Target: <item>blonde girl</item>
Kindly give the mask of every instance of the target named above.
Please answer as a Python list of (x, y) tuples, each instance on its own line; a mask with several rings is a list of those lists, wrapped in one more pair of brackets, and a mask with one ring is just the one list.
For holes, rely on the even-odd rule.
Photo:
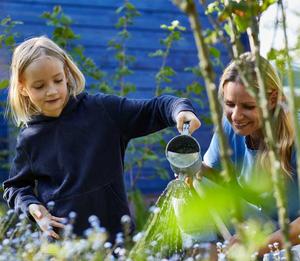
[[(109, 236), (109, 240), (113, 240), (116, 234), (122, 231), (120, 220), (123, 215), (130, 215), (123, 179), (124, 161), (124, 156), (127, 144), (133, 138), (143, 136), (177, 124), (177, 128), (181, 131), (184, 122), (189, 121), (191, 133), (199, 127), (200, 123), (189, 100), (176, 98), (171, 96), (162, 96), (147, 100), (130, 99), (101, 93), (91, 95), (83, 91), (85, 83), (84, 77), (72, 59), (56, 44), (45, 36), (28, 39), (16, 48), (13, 55), (8, 103), (13, 120), (19, 125), (23, 125), (17, 140), (15, 156), (11, 165), (9, 177), (4, 183), (4, 198), (10, 207), (23, 212), (30, 218), (36, 221), (42, 230), (54, 238), (59, 238), (59, 233), (64, 227), (64, 218), (72, 211), (78, 213), (74, 227), (74, 232), (80, 236), (89, 227), (88, 218), (94, 214), (100, 221), (101, 226), (107, 229)], [(49, 212), (46, 205), (50, 202), (54, 202), (54, 208)]]

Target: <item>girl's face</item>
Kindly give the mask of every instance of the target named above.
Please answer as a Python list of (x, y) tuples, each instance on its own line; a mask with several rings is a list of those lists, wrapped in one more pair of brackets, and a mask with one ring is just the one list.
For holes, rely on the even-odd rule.
[(247, 136), (249, 135), (255, 137), (261, 133), (261, 116), (259, 108), (256, 101), (254, 97), (249, 94), (244, 86), (239, 83), (233, 82), (227, 82), (224, 86), (224, 111), (227, 118), (232, 125), (233, 128), (236, 133), (243, 136)]
[(44, 115), (54, 117), (58, 117), (61, 113), (68, 100), (68, 94), (67, 81), (64, 68), (64, 64), (58, 59), (54, 57), (47, 56), (45, 55), (32, 62), (24, 71), (21, 78), (21, 83), (20, 90), (22, 95), (27, 96), (35, 107)]

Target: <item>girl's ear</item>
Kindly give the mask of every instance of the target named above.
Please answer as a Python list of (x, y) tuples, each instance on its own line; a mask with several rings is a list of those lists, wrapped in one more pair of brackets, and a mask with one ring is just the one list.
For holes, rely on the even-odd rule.
[(270, 94), (268, 100), (268, 106), (270, 110), (274, 109), (276, 107), (278, 98), (278, 92), (277, 90), (273, 90)]

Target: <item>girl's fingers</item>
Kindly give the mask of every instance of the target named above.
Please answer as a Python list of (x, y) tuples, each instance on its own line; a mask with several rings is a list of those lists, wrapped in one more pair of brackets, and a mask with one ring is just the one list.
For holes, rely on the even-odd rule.
[(64, 228), (65, 227), (64, 224), (60, 223), (56, 221), (52, 220), (51, 222), (50, 220), (50, 225), (53, 227)]
[(47, 235), (53, 238), (58, 240), (59, 239), (60, 239), (59, 235), (55, 232), (52, 230), (47, 230), (46, 233)]
[(195, 117), (190, 121), (190, 127), (189, 129), (191, 134), (201, 126), (201, 122)]
[(187, 185), (187, 186), (191, 188), (193, 186), (193, 182), (192, 178), (188, 177), (186, 177), (185, 180), (184, 180)]
[(51, 219), (57, 221), (61, 223), (64, 223), (66, 220), (66, 218), (59, 217), (53, 216), (51, 216)]
[(182, 117), (178, 117), (177, 120), (177, 126), (176, 126), (179, 132), (182, 133), (183, 129), (184, 118)]

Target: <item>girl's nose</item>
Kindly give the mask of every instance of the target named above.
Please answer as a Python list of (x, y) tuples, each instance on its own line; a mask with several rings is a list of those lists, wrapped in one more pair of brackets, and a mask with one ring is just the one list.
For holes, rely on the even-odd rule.
[(46, 93), (47, 96), (50, 96), (57, 93), (57, 89), (53, 86), (49, 86)]

